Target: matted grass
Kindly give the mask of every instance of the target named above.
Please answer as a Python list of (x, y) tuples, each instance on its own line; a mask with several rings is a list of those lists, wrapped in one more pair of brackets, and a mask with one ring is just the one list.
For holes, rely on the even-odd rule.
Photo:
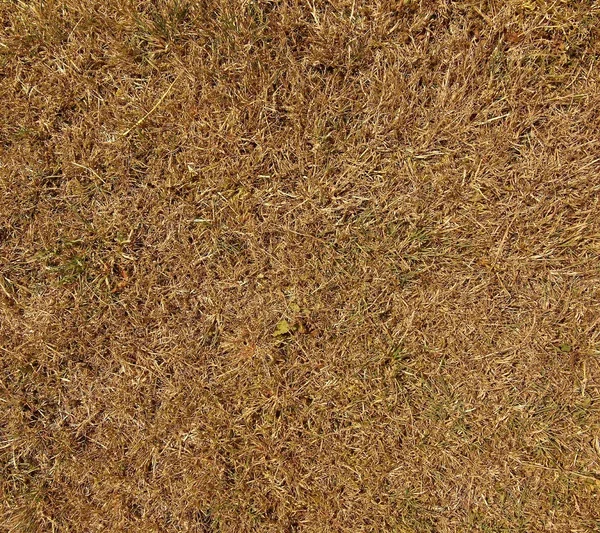
[(302, 532), (599, 531), (600, 523), (600, 4), (586, 1), (266, 1), (0, 0), (0, 530), (10, 532)]

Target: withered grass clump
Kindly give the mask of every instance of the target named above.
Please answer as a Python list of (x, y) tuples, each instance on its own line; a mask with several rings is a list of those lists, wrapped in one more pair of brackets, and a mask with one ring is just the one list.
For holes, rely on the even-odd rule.
[(232, 0), (1, 0), (0, 9), (0, 530), (10, 532), (310, 532), (599, 531), (600, 525), (600, 4), (591, 1), (543, 0), (302, 1)]

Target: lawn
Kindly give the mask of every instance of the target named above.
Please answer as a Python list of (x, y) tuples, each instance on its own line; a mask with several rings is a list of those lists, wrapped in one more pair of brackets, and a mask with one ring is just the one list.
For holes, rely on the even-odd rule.
[(600, 528), (600, 3), (586, 0), (196, 0), (0, 0), (0, 532), (284, 532), (599, 532)]

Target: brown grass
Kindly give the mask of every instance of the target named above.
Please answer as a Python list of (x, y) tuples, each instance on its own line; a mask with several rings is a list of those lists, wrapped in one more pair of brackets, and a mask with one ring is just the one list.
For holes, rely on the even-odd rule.
[(3, 532), (299, 532), (600, 531), (600, 4), (591, 1), (309, 0), (77, 0), (0, 0), (0, 528)]

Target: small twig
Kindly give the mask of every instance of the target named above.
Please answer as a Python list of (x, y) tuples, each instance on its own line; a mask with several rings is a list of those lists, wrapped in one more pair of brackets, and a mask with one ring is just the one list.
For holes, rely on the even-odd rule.
[(125, 137), (144, 122), (159, 106), (164, 100), (181, 76), (181, 72), (170, 85), (167, 89), (150, 110), (131, 127), (121, 134), (122, 137)]

